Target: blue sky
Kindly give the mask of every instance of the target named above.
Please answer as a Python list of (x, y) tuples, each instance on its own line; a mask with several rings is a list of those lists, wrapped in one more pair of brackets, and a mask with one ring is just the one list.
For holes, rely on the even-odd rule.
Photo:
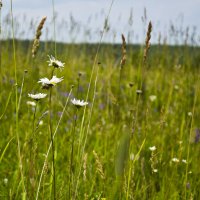
[[(155, 32), (160, 32), (164, 35), (167, 34), (171, 21), (178, 26), (184, 27), (189, 26), (191, 27), (196, 26), (199, 34), (200, 24), (199, 15), (200, 4), (200, 0), (115, 0), (110, 15), (109, 22), (114, 30), (116, 31), (116, 42), (120, 37), (121, 32), (125, 34), (131, 29), (137, 36), (139, 41), (144, 40), (144, 25), (142, 22), (141, 18), (144, 14), (144, 6), (147, 11), (147, 18), (152, 21)], [(111, 1), (112, 0), (54, 0), (56, 13), (58, 14), (58, 21), (62, 19), (68, 20), (71, 13), (75, 20), (87, 26), (89, 15), (92, 19), (90, 23), (90, 27), (96, 29), (98, 26), (100, 30), (103, 25), (105, 16), (108, 11)], [(18, 16), (26, 14), (27, 18), (32, 19), (39, 20), (41, 17), (46, 15), (48, 19), (52, 19), (52, 0), (13, 0), (14, 15)], [(3, 14), (9, 12), (10, 6), (10, 1), (3, 1), (4, 6), (2, 10)], [(128, 22), (131, 10), (133, 14), (133, 24), (130, 28)], [(63, 36), (60, 33), (56, 35), (58, 40), (69, 40)], [(112, 36), (108, 37), (104, 40), (112, 40)]]

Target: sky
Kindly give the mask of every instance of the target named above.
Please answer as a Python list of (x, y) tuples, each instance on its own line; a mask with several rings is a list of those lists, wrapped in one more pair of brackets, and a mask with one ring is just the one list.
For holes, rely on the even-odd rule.
[[(121, 33), (127, 35), (131, 32), (133, 42), (142, 42), (145, 37), (145, 31), (149, 20), (151, 20), (153, 24), (153, 39), (155, 42), (159, 32), (164, 36), (162, 37), (169, 35), (169, 27), (173, 24), (177, 27), (184, 29), (189, 25), (191, 33), (194, 26), (197, 28), (197, 34), (199, 34), (200, 24), (199, 16), (200, 0), (115, 0), (113, 4), (109, 15), (108, 22), (110, 26), (110, 34), (104, 36), (105, 41), (113, 42), (111, 41), (119, 42)], [(70, 40), (81, 41), (90, 40), (90, 36), (84, 36), (81, 32), (90, 30), (92, 41), (98, 41), (99, 35), (97, 30), (102, 30), (105, 20), (105, 18), (108, 14), (111, 3), (112, 0), (54, 0), (55, 10), (57, 16), (56, 21), (57, 26), (56, 31), (56, 37), (58, 41), (64, 41), (69, 42)], [(46, 23), (51, 33), (54, 26), (50, 23), (53, 16), (52, 7), (52, 0), (13, 0), (13, 13), (19, 21), (22, 20), (22, 16), (26, 16), (26, 21), (33, 19), (38, 22), (43, 16), (47, 16), (50, 24)], [(6, 0), (3, 0), (2, 17), (4, 17), (10, 10), (10, 1)], [(75, 31), (70, 32), (69, 22), (72, 18), (78, 24)], [(144, 8), (146, 8), (147, 20), (146, 24), (142, 20), (142, 16), (144, 16)], [(69, 34), (64, 34), (64, 26), (61, 22), (66, 21), (66, 27)], [(132, 15), (132, 22), (130, 25), (130, 15)], [(26, 35), (26, 37), (31, 37), (31, 35)], [(73, 15), (73, 18), (69, 17)]]

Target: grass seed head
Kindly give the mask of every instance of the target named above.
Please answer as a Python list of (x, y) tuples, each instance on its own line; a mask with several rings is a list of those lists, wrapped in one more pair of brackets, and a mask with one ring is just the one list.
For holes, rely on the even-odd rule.
[(126, 61), (126, 41), (124, 36), (122, 33), (122, 55), (121, 62), (120, 65), (122, 69), (124, 65), (125, 65)]
[(32, 48), (32, 55), (33, 59), (35, 57), (39, 47), (40, 41), (40, 35), (41, 37), (43, 27), (47, 17), (45, 17), (47, 16), (43, 17), (38, 26), (37, 29), (35, 37)]
[(93, 149), (93, 154), (95, 158), (96, 168), (97, 173), (99, 174), (102, 179), (105, 179), (105, 175), (103, 171), (103, 167), (98, 155), (97, 154)]
[(144, 55), (143, 59), (143, 63), (146, 63), (147, 56), (150, 48), (150, 42), (152, 29), (152, 25), (151, 20), (148, 25), (148, 28), (146, 36), (145, 44)]

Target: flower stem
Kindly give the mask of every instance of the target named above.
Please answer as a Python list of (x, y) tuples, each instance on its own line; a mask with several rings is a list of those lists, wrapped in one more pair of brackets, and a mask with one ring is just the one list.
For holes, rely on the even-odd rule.
[[(36, 194), (36, 198), (34, 199), (38, 200), (39, 199), (39, 195), (42, 179), (43, 178), (45, 171), (45, 167), (48, 157), (50, 151), (52, 146), (52, 143), (50, 142), (48, 149), (45, 155), (46, 155), (45, 158), (42, 169), (40, 174), (38, 186)], [(53, 135), (53, 139), (54, 139), (56, 134), (57, 134), (58, 129), (62, 119), (67, 107), (69, 100), (69, 99), (71, 96), (71, 94), (73, 89), (72, 87), (70, 91), (64, 107), (61, 115), (56, 127)]]
[(35, 127), (35, 123), (36, 113), (38, 102), (39, 101), (36, 101), (36, 105), (34, 110), (33, 121), (32, 129), (33, 137), (34, 139), (35, 133), (35, 129), (34, 131)]
[(77, 87), (76, 96), (77, 100), (79, 98), (78, 95), (79, 97), (79, 93), (80, 79), (80, 75), (78, 75), (77, 82)]
[(30, 141), (30, 159), (29, 166), (30, 164), (29, 169), (29, 180), (32, 182), (27, 182), (27, 192), (29, 192), (29, 184), (31, 188), (30, 198), (32, 195), (33, 197), (34, 189), (34, 183), (31, 181), (34, 181), (34, 177), (35, 173), (36, 170), (34, 169), (35, 159), (35, 147), (34, 149), (35, 141), (35, 123), (36, 113), (38, 101), (36, 101), (36, 105), (34, 110), (33, 119), (32, 129), (32, 133)]
[[(71, 182), (73, 181), (74, 169), (74, 162), (73, 164), (74, 159), (73, 157), (74, 153), (74, 149), (75, 135), (77, 121), (78, 107), (77, 109), (76, 107), (75, 113), (74, 117), (75, 116), (73, 128), (72, 134), (71, 147), (70, 163), (70, 167), (69, 182), (69, 199), (71, 199)], [(73, 197), (73, 194), (72, 195)]]
[(52, 111), (51, 110), (51, 106), (52, 88), (50, 88), (49, 95), (49, 128), (51, 140), (52, 148), (52, 159), (53, 175), (53, 182), (52, 186), (54, 195), (54, 200), (56, 199), (56, 178), (55, 167), (55, 163), (54, 150), (55, 152), (53, 137), (52, 123), (51, 116)]

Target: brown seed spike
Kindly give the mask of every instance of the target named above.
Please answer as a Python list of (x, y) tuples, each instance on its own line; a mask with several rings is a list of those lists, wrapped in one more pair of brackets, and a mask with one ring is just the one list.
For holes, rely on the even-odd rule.
[(122, 33), (122, 57), (120, 65), (122, 69), (124, 65), (125, 65), (126, 61), (126, 41), (124, 36)]
[(39, 47), (40, 38), (42, 34), (42, 30), (47, 17), (45, 17), (47, 16), (43, 17), (38, 26), (37, 29), (35, 37), (32, 48), (32, 57), (35, 57), (38, 49)]
[(147, 57), (149, 49), (150, 49), (150, 42), (152, 29), (152, 25), (151, 20), (148, 25), (148, 28), (146, 36), (145, 45), (144, 53), (143, 62), (145, 65)]

